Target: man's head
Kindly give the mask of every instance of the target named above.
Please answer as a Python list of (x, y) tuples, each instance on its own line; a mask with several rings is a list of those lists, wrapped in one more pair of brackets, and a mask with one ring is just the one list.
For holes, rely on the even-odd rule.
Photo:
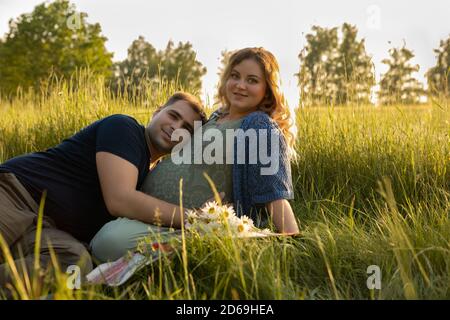
[(152, 153), (156, 153), (156, 156), (170, 153), (172, 149), (179, 141), (171, 141), (171, 137), (174, 130), (184, 128), (192, 134), (194, 127), (194, 121), (202, 121), (202, 124), (206, 122), (206, 117), (200, 100), (190, 94), (182, 92), (177, 92), (168, 99), (166, 103), (155, 111), (151, 120), (148, 125), (147, 130), (151, 145), (155, 150), (152, 150)]

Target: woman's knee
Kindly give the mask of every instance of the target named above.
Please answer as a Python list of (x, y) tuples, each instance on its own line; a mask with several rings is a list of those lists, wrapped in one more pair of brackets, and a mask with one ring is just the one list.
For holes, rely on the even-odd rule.
[(90, 244), (92, 255), (95, 259), (102, 263), (104, 262), (116, 260), (126, 254), (130, 250), (134, 249), (137, 245), (139, 238), (143, 236), (143, 227), (137, 228), (135, 226), (136, 224), (131, 220), (119, 218), (104, 225), (93, 238)]

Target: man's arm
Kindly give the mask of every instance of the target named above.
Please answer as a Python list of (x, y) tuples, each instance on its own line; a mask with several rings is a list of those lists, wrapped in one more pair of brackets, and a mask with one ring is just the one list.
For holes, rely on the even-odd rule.
[[(179, 206), (171, 204), (148, 195), (136, 189), (138, 177), (138, 169), (130, 162), (120, 157), (108, 152), (96, 152), (96, 158), (97, 170), (104, 200), (110, 214), (117, 217), (125, 217), (153, 224), (159, 222), (163, 225), (176, 228), (181, 228), (182, 215)], [(161, 213), (158, 216), (157, 212)]]
[(295, 216), (289, 202), (284, 199), (280, 199), (267, 203), (266, 205), (274, 224), (276, 227), (278, 232), (282, 233), (295, 234), (299, 234), (299, 229), (296, 221)]

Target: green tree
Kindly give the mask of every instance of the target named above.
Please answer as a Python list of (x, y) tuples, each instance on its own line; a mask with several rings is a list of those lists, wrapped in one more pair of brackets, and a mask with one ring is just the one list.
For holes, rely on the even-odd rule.
[(76, 11), (76, 7), (65, 0), (58, 0), (51, 3), (44, 3), (35, 7), (31, 14), (23, 14), (16, 19), (9, 20), (9, 31), (0, 42), (0, 90), (5, 94), (15, 94), (17, 87), (38, 89), (41, 81), (46, 80), (52, 72), (58, 76), (70, 77), (77, 68), (88, 67), (92, 72), (106, 77), (111, 73), (112, 54), (107, 52), (105, 45), (107, 38), (101, 35), (101, 28), (99, 24), (88, 24), (86, 20), (87, 14)]
[(185, 43), (179, 42), (175, 48), (174, 43), (170, 40), (167, 45), (165, 50), (160, 53), (161, 57), (161, 75), (163, 79), (170, 80), (176, 79), (182, 86), (195, 91), (200, 91), (202, 84), (201, 78), (206, 74), (207, 70), (196, 58), (196, 53), (189, 42)]
[(318, 26), (312, 26), (312, 33), (306, 35), (306, 45), (298, 56), (301, 62), (300, 72), (297, 74), (300, 91), (300, 100), (303, 105), (310, 105), (326, 103), (331, 103), (332, 96), (335, 95), (331, 86), (331, 81), (327, 81), (327, 76), (334, 76), (334, 65), (327, 61), (332, 60), (337, 56), (337, 45), (338, 43), (337, 28), (329, 29)]
[(375, 83), (375, 79), (374, 70), (371, 58), (366, 52), (365, 47), (365, 39), (357, 41), (357, 27), (344, 23), (342, 27), (342, 40), (338, 49), (338, 54), (334, 62), (335, 66), (335, 70), (337, 77), (334, 78), (337, 89), (336, 98), (338, 104), (344, 104), (350, 102), (361, 103), (365, 104), (370, 103), (371, 90)]
[(127, 91), (131, 98), (143, 94), (148, 85), (160, 81), (171, 81), (176, 82), (180, 87), (188, 88), (192, 91), (200, 91), (201, 87), (201, 77), (206, 73), (206, 69), (200, 62), (196, 60), (196, 54), (189, 42), (185, 43), (180, 42), (176, 48), (173, 42), (169, 41), (165, 49), (158, 51), (141, 35), (128, 49), (128, 55), (126, 59), (115, 64), (112, 84), (113, 90)]
[(301, 64), (299, 73), (297, 74), (300, 91), (300, 98), (303, 105), (333, 104), (364, 103), (370, 102), (370, 93), (375, 81), (372, 62), (365, 49), (365, 39), (357, 40), (357, 27), (344, 23), (340, 29), (340, 35), (337, 28), (324, 28), (317, 26), (312, 26), (312, 32), (306, 35), (307, 43), (299, 55)]
[(449, 99), (450, 95), (450, 35), (449, 38), (445, 40), (440, 40), (440, 47), (434, 50), (437, 56), (437, 61), (436, 65), (428, 70), (426, 74), (428, 86), (428, 91), (429, 95), (434, 96), (443, 96)]
[(420, 102), (421, 96), (425, 93), (422, 84), (412, 76), (413, 73), (419, 71), (419, 65), (413, 65), (408, 62), (414, 57), (413, 52), (405, 47), (405, 45), (401, 48), (393, 48), (389, 50), (390, 58), (382, 60), (382, 63), (388, 65), (389, 69), (382, 77), (380, 83), (380, 90), (378, 94), (379, 103), (384, 105), (393, 104), (415, 104)]
[(114, 75), (112, 81), (112, 87), (115, 92), (119, 91), (123, 94), (126, 89), (129, 96), (133, 97), (133, 96), (142, 94), (146, 87), (148, 81), (157, 77), (159, 65), (161, 62), (160, 55), (152, 45), (146, 41), (144, 37), (139, 36), (131, 45), (128, 49), (128, 53), (127, 58), (120, 62), (114, 64)]
[(228, 63), (231, 56), (235, 51), (230, 51), (226, 49), (221, 51), (220, 66), (219, 66), (217, 75), (220, 77), (222, 77), (221, 76), (225, 70), (225, 68)]
[(225, 49), (221, 51), (220, 62), (220, 66), (219, 64), (217, 75), (219, 76), (219, 80), (216, 85), (216, 91), (217, 93), (220, 83), (220, 79), (225, 70), (225, 68), (228, 63), (231, 56), (235, 51), (232, 51)]

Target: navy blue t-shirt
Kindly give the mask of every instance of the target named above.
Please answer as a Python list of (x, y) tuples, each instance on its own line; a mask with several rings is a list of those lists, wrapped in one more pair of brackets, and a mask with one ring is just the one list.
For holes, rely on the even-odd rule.
[(81, 241), (88, 242), (103, 225), (114, 218), (107, 210), (102, 194), (96, 166), (96, 153), (102, 151), (109, 152), (122, 158), (137, 166), (139, 174), (136, 189), (140, 188), (149, 170), (150, 154), (145, 137), (145, 128), (134, 119), (125, 115), (113, 115), (97, 121), (78, 132), (58, 145), (43, 152), (38, 152), (24, 155), (13, 158), (0, 165), (0, 171), (5, 171), (13, 173), (30, 193), (39, 205), (43, 190), (47, 190), (47, 197), (44, 214), (50, 216), (55, 222), (58, 228), (71, 234)]

